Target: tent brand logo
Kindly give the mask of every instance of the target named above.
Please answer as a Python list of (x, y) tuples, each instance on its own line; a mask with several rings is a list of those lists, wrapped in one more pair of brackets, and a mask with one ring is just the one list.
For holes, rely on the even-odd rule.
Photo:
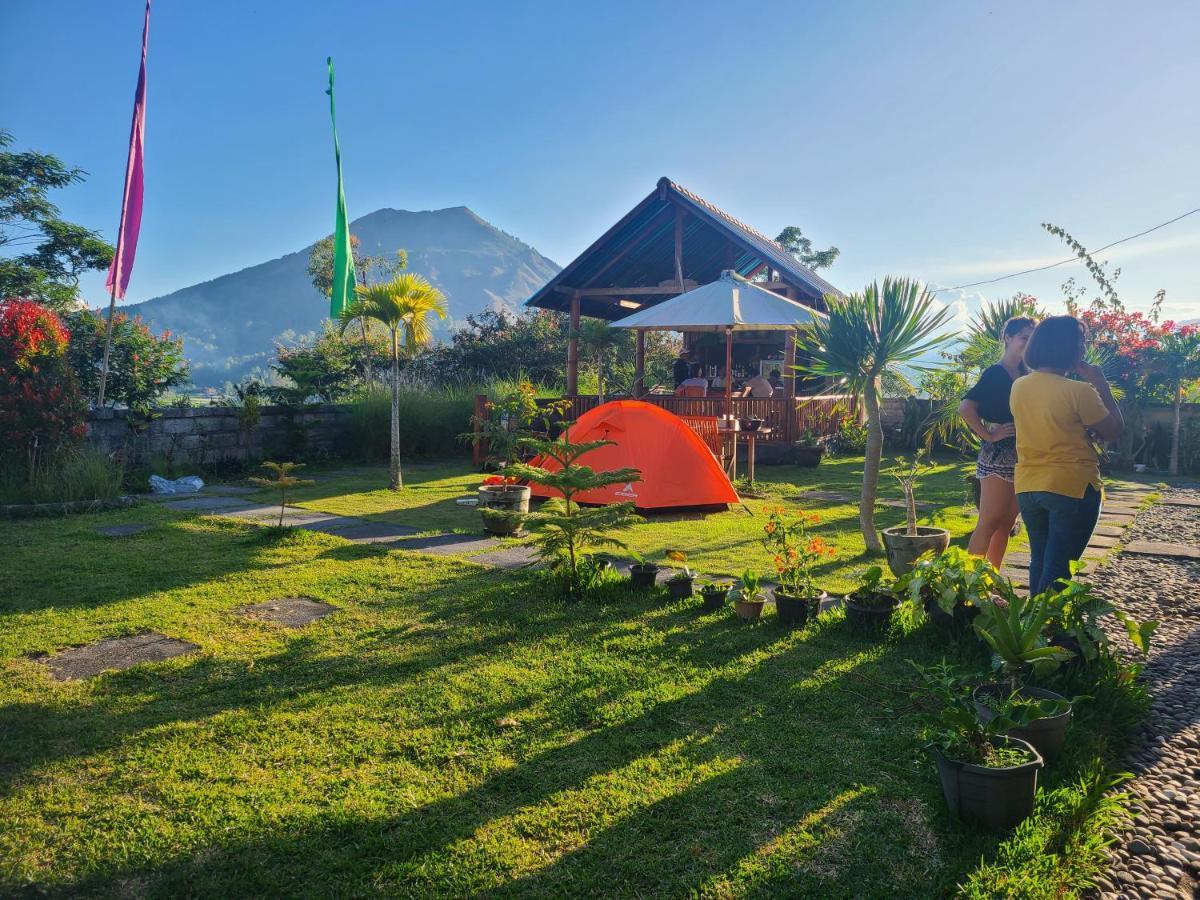
[(628, 483), (620, 490), (615, 492), (615, 496), (624, 497), (635, 498), (639, 495), (633, 490), (633, 483)]

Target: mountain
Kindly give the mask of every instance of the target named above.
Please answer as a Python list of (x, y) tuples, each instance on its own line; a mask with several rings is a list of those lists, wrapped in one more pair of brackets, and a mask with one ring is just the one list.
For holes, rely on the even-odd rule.
[[(132, 315), (139, 315), (155, 332), (166, 328), (182, 338), (197, 386), (219, 386), (257, 367), (265, 369), (273, 357), (275, 342), (290, 342), (319, 329), (328, 312), (328, 300), (313, 287), (306, 270), (311, 247), (147, 301), (122, 307)], [(351, 222), (351, 230), (360, 240), (360, 253), (392, 257), (398, 248), (408, 251), (408, 270), (424, 275), (448, 297), (449, 317), (436, 329), (443, 338), (469, 314), (492, 308), (513, 311), (561, 268), (529, 246), (491, 225), (464, 206), (432, 211), (378, 210)]]

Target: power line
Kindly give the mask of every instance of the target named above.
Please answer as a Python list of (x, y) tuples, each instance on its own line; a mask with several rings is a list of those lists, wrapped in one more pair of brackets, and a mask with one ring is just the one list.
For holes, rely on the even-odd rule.
[[(1025, 270), (991, 279), (950, 287), (933, 290), (928, 293), (934, 294), (942, 292), (953, 291), (990, 284), (1020, 276), (1047, 270), (1069, 263), (1078, 261), (1083, 257), (1076, 255), (1051, 264)], [(1110, 248), (1146, 235), (1183, 219), (1200, 211), (1198, 207), (1157, 225), (1135, 234), (1119, 239), (1090, 252), (1093, 256)]]

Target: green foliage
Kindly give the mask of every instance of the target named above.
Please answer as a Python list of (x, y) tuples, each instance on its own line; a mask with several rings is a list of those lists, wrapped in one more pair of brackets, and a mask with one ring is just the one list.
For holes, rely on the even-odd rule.
[(737, 595), (737, 599), (743, 602), (755, 602), (760, 603), (765, 602), (766, 596), (762, 584), (761, 576), (752, 570), (747, 570), (742, 573), (739, 584), (733, 592)]
[(931, 471), (933, 467), (929, 460), (927, 451), (922, 450), (917, 452), (911, 459), (903, 456), (897, 457), (895, 464), (886, 471), (896, 479), (902, 490), (905, 501), (906, 519), (906, 533), (910, 536), (917, 535), (917, 519), (915, 493), (921, 477)]
[(35, 299), (58, 311), (68, 310), (77, 299), (79, 275), (85, 271), (106, 269), (112, 261), (113, 249), (96, 232), (62, 220), (58, 209), (48, 198), (49, 191), (81, 182), (84, 174), (81, 169), (68, 167), (55, 156), (34, 151), (14, 152), (7, 149), (13, 142), (13, 134), (0, 128), (0, 298), (27, 297)]
[[(268, 393), (276, 402), (293, 404), (307, 402), (314, 398), (326, 403), (342, 402), (361, 384), (360, 372), (356, 366), (356, 355), (360, 352), (341, 331), (325, 322), (321, 334), (312, 342), (290, 347), (281, 346), (276, 347), (277, 361), (270, 367), (281, 377), (291, 383), (269, 387)], [(387, 349), (379, 348), (385, 355)]]
[(527, 379), (536, 384), (561, 385), (565, 366), (568, 329), (564, 317), (543, 310), (527, 316), (514, 316), (502, 310), (487, 310), (466, 317), (466, 325), (453, 332), (449, 343), (430, 347), (412, 361), (411, 368), (422, 379), (432, 382), (474, 384), (496, 379)]
[[(152, 408), (171, 390), (189, 382), (189, 367), (184, 355), (183, 341), (167, 331), (155, 336), (140, 318), (114, 311), (108, 374), (105, 389), (105, 404), (144, 412)], [(70, 332), (68, 359), (85, 396), (95, 398), (98, 392), (107, 328), (107, 316), (87, 309), (78, 309), (65, 314), (64, 321)]]
[(591, 357), (594, 365), (597, 382), (597, 401), (603, 404), (605, 397), (604, 384), (605, 372), (609, 364), (608, 359), (611, 354), (622, 342), (622, 330), (612, 328), (605, 320), (588, 318), (581, 321), (576, 335), (581, 353)]
[(39, 467), (30, 479), (15, 467), (0, 467), (0, 503), (48, 503), (105, 500), (120, 496), (124, 472), (120, 465), (100, 451), (82, 448), (57, 455), (50, 464)]
[(770, 510), (761, 541), (764, 547), (772, 556), (779, 586), (789, 595), (804, 598), (814, 598), (821, 594), (813, 571), (820, 561), (836, 555), (836, 549), (822, 538), (809, 534), (810, 528), (819, 524), (821, 520), (818, 514), (799, 511), (794, 515), (786, 515), (782, 506), (776, 506)]
[[(397, 250), (394, 259), (384, 256), (365, 255), (360, 252), (360, 241), (357, 235), (351, 234), (350, 238), (353, 263), (358, 281), (365, 284), (369, 280), (385, 280), (406, 269), (408, 260), (407, 253), (404, 249)], [(316, 242), (310, 250), (307, 266), (307, 272), (314, 286), (326, 297), (330, 296), (332, 288), (333, 252), (333, 236), (329, 235)]]
[(1082, 896), (1106, 870), (1109, 862), (1107, 850), (1133, 818), (1129, 808), (1132, 795), (1116, 790), (1132, 776), (1127, 772), (1112, 773), (1095, 761), (1070, 782), (1053, 789), (1038, 791), (1033, 812), (999, 847), (994, 859), (979, 866), (960, 888), (958, 896), (964, 900), (994, 900), (999, 897), (1026, 900), (1052, 900)]
[[(410, 382), (403, 385), (398, 396), (398, 412), (401, 423), (399, 451), (403, 458), (445, 459), (462, 456), (465, 451), (459, 437), (472, 415), (475, 390), (467, 387), (441, 386)], [(383, 385), (377, 384), (362, 391), (351, 400), (342, 449), (349, 455), (370, 461), (388, 460), (390, 444), (391, 391)]]
[(1049, 645), (1046, 636), (1046, 631), (1055, 610), (1050, 597), (1045, 594), (1030, 598), (1025, 598), (1013, 591), (1006, 591), (1005, 597), (990, 596), (977, 601), (979, 613), (972, 625), (976, 633), (991, 649), (995, 655), (995, 665), (1009, 681), (1011, 690), (1016, 691), (1029, 675), (1044, 676), (1055, 670), (1058, 666), (1074, 657), (1074, 653), (1063, 648)]
[(897, 588), (902, 594), (907, 594), (907, 601), (914, 616), (919, 620), (926, 600), (936, 602), (944, 613), (953, 614), (954, 608), (960, 604), (977, 608), (990, 601), (993, 594), (1009, 595), (1012, 588), (986, 558), (972, 555), (963, 548), (952, 546), (939, 554), (928, 552), (917, 560), (912, 570), (897, 580)]
[(775, 242), (802, 264), (813, 271), (830, 267), (840, 254), (840, 250), (836, 247), (831, 246), (825, 250), (814, 250), (811, 240), (803, 235), (801, 228), (797, 226), (786, 226), (775, 239)]
[[(488, 461), (501, 465), (507, 465), (517, 460), (519, 453), (519, 442), (523, 437), (532, 436), (529, 430), (534, 421), (551, 413), (539, 410), (536, 390), (531, 382), (523, 379), (513, 387), (488, 400), (483, 415), (472, 414), (470, 418), (473, 430), (460, 436), (476, 445), (485, 444), (488, 449)], [(556, 409), (563, 410), (566, 406), (560, 405)]]
[[(539, 557), (550, 564), (552, 570), (565, 576), (571, 597), (580, 598), (586, 590), (585, 570), (580, 570), (580, 563), (586, 559), (588, 549), (595, 547), (624, 548), (624, 543), (613, 535), (641, 520), (635, 515), (633, 503), (612, 504), (594, 507), (581, 507), (574, 499), (578, 494), (607, 486), (641, 481), (640, 471), (632, 468), (596, 471), (579, 461), (589, 453), (614, 442), (606, 441), (570, 442), (566, 425), (557, 439), (522, 437), (521, 445), (537, 456), (536, 464), (515, 463), (505, 469), (507, 474), (549, 488), (562, 496), (546, 500), (539, 510), (528, 517), (527, 524), (534, 533)], [(544, 468), (547, 462), (552, 462), (555, 468)]]
[(278, 527), (282, 528), (286, 506), (288, 490), (296, 487), (309, 486), (315, 483), (311, 480), (297, 478), (292, 473), (297, 469), (303, 467), (302, 463), (264, 461), (261, 466), (273, 474), (274, 478), (252, 477), (248, 480), (254, 484), (280, 491), (280, 518)]
[(1100, 622), (1104, 616), (1111, 615), (1122, 624), (1132, 644), (1144, 655), (1148, 654), (1151, 637), (1160, 623), (1153, 621), (1138, 622), (1108, 601), (1096, 595), (1089, 584), (1071, 578), (1061, 590), (1052, 590), (1039, 595), (1038, 599), (1046, 603), (1050, 611), (1049, 626), (1056, 633), (1070, 638), (1078, 644), (1080, 655), (1085, 662), (1092, 663), (1111, 652), (1109, 636)]

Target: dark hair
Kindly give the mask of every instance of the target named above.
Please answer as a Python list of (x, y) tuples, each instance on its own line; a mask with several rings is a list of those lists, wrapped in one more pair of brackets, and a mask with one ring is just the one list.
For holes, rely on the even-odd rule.
[(1070, 315), (1050, 316), (1037, 325), (1025, 348), (1024, 359), (1025, 365), (1031, 369), (1047, 368), (1064, 371), (1074, 370), (1083, 358), (1087, 329), (1081, 321)]
[(1017, 316), (1009, 319), (1005, 322), (1001, 330), (1001, 334), (1002, 338), (1012, 337), (1018, 335), (1025, 330), (1035, 328), (1038, 324), (1036, 320), (1030, 317), (1024, 316)]

